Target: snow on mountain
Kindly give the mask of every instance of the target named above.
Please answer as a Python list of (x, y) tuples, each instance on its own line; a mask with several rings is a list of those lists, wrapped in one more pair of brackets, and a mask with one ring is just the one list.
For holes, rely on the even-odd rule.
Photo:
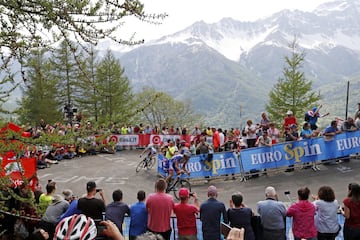
[[(307, 13), (297, 10), (284, 10), (269, 17), (258, 20), (254, 22), (242, 22), (229, 18), (225, 18), (216, 23), (210, 24), (201, 21), (171, 35), (165, 36), (157, 40), (146, 43), (141, 46), (147, 46), (167, 44), (171, 45), (180, 43), (190, 45), (206, 45), (212, 48), (230, 60), (239, 62), (241, 57), (245, 56), (250, 52), (258, 45), (272, 45), (276, 47), (282, 47), (286, 48), (288, 43), (292, 41), (295, 35), (300, 46), (306, 49), (320, 50), (326, 52), (337, 46), (342, 46), (356, 51), (360, 51), (360, 46), (358, 43), (360, 39), (360, 25), (354, 30), (354, 26), (350, 29), (346, 29), (347, 16), (340, 12), (345, 11), (360, 12), (360, 1), (356, 0), (336, 0), (321, 5), (311, 13)], [(324, 17), (330, 14), (334, 15), (334, 20), (329, 22)], [(131, 50), (132, 48), (120, 49), (123, 52)], [(341, 27), (339, 30), (336, 25), (341, 25)]]
[(335, 0), (335, 1), (324, 3), (317, 7), (314, 11), (315, 14), (319, 16), (326, 16), (335, 12), (341, 12), (349, 8), (350, 8), (354, 7), (359, 9), (360, 7), (360, 2), (357, 0)]

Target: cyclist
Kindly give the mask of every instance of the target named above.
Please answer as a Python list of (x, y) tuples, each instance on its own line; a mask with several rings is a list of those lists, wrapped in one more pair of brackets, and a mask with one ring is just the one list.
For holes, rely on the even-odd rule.
[(141, 153), (139, 157), (141, 158), (143, 154), (147, 153), (147, 157), (148, 161), (146, 161), (145, 167), (147, 166), (148, 162), (152, 157), (156, 156), (157, 152), (157, 151), (154, 145), (150, 143)]
[[(188, 170), (187, 172), (186, 165), (189, 160), (191, 156), (191, 152), (187, 150), (180, 154), (174, 156), (168, 160), (168, 175), (165, 182), (170, 183), (175, 171), (177, 175), (179, 175), (185, 172), (189, 175), (190, 174)], [(182, 168), (181, 169), (179, 164), (182, 164)]]

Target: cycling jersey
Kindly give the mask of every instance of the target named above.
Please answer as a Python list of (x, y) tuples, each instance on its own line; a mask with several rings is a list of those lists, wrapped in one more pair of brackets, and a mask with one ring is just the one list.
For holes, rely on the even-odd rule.
[(173, 171), (176, 170), (176, 166), (175, 168), (176, 163), (179, 163), (180, 164), (185, 162), (184, 156), (181, 154), (179, 154), (172, 157), (172, 158), (168, 160), (168, 169)]

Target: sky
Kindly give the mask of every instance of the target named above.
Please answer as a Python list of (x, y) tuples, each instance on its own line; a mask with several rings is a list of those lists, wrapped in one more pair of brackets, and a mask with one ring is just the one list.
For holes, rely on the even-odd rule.
[(142, 23), (126, 20), (119, 34), (128, 35), (135, 33), (137, 37), (148, 41), (154, 39), (180, 31), (198, 21), (204, 21), (207, 23), (212, 23), (217, 22), (223, 18), (230, 17), (236, 20), (245, 21), (253, 21), (268, 16), (285, 9), (293, 10), (298, 9), (304, 11), (313, 11), (316, 7), (325, 2), (331, 2), (332, 0), (251, 0), (190, 0), (140, 0), (145, 6), (145, 12), (150, 13), (167, 13), (168, 17), (163, 20), (161, 25), (155, 25)]

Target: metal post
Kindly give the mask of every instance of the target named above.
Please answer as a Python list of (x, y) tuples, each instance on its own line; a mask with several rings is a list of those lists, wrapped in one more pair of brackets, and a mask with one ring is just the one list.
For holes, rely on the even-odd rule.
[(349, 81), (347, 81), (347, 88), (346, 103), (346, 109), (345, 116), (345, 120), (347, 120), (348, 116), (348, 108), (349, 94)]

